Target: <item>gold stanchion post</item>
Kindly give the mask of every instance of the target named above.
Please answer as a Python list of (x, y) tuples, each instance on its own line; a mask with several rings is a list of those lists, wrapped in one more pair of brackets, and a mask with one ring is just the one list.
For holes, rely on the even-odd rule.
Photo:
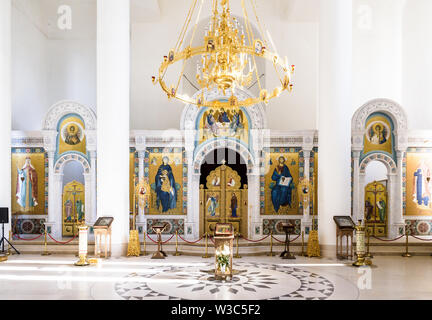
[(404, 254), (402, 254), (402, 257), (410, 257), (413, 256), (409, 253), (408, 248), (409, 244), (409, 240), (408, 238), (409, 236), (408, 231), (406, 228), (405, 233), (406, 238), (405, 247), (406, 249)]
[(370, 252), (370, 229), (368, 228), (366, 229), (367, 235), (367, 249), (365, 257), (368, 258), (373, 258), (373, 256)]
[(242, 258), (240, 254), (239, 256), (239, 243), (240, 233), (237, 233), (236, 246), (236, 255), (235, 253), (234, 258)]
[(301, 232), (302, 242), (302, 246), (301, 250), (302, 250), (300, 255), (303, 256), (305, 256), (306, 255), (304, 249), (304, 231)]
[(205, 254), (201, 257), (204, 258), (209, 258), (210, 256), (208, 254), (208, 234), (206, 231), (205, 236)]
[(147, 255), (146, 248), (146, 231), (143, 231), (144, 238), (143, 239), (143, 252), (141, 252), (141, 256), (145, 256)]
[(266, 255), (271, 256), (275, 256), (275, 253), (273, 251), (273, 232), (271, 229), (270, 236), (270, 252)]
[(180, 256), (181, 254), (178, 250), (178, 230), (176, 230), (176, 250), (174, 256)]
[(43, 256), (48, 256), (52, 254), (48, 251), (47, 246), (47, 230), (45, 227), (44, 238), (44, 251), (40, 254)]

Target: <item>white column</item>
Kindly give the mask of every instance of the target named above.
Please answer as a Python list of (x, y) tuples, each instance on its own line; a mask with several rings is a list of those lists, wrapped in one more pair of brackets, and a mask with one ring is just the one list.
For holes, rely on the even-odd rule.
[(398, 228), (405, 225), (405, 222), (403, 216), (403, 187), (402, 189), (403, 181), (403, 159), (405, 155), (405, 151), (401, 150), (397, 150), (397, 177), (395, 185), (394, 200), (390, 199), (394, 204), (392, 215), (393, 219), (392, 225), (388, 224), (391, 229), (389, 235), (392, 234), (394, 235), (398, 233)]
[(62, 211), (62, 204), (63, 178), (63, 174), (53, 174), (53, 193), (52, 210), (54, 212), (50, 213), (53, 215), (55, 224), (54, 225), (51, 233), (54, 237), (58, 239), (62, 237), (62, 228), (63, 224)]
[(0, 179), (2, 186), (2, 192), (0, 192), (0, 207), (5, 207), (9, 208), (9, 224), (5, 225), (5, 235), (7, 238), (11, 224), (11, 140), (11, 106), (12, 102), (11, 97), (11, 0), (2, 0), (0, 3), (0, 108), (1, 112), (0, 125)]
[(56, 188), (54, 180), (54, 151), (47, 151), (48, 157), (48, 216), (45, 225), (48, 232), (50, 228), (51, 229), (51, 233), (54, 228), (55, 228), (56, 214), (58, 214), (55, 209), (55, 199), (56, 195), (55, 188)]
[[(308, 229), (311, 230), (312, 222), (312, 218), (310, 214), (310, 205), (313, 201), (313, 194), (311, 191), (309, 201), (309, 205), (305, 207), (304, 205), (303, 208), (303, 215), (301, 223), (301, 231), (304, 231), (306, 235), (306, 228), (310, 228)], [(310, 181), (310, 158), (311, 150), (303, 148), (304, 166), (304, 178), (306, 181)]]
[[(310, 157), (311, 151), (309, 150), (303, 150), (304, 164), (304, 179), (307, 181), (311, 180), (310, 179)], [(307, 205), (309, 206), (303, 208), (304, 221), (305, 220), (306, 221), (310, 220), (310, 205)], [(312, 202), (313, 200), (311, 197), (310, 201)]]
[(353, 172), (353, 219), (356, 224), (359, 219), (363, 219), (363, 213), (360, 209), (360, 202), (365, 202), (363, 201), (365, 200), (360, 198), (360, 188), (364, 188), (359, 182), (360, 175), (359, 168), (359, 163), (360, 151), (353, 151), (353, 165), (354, 163)]
[(90, 151), (91, 173), (91, 182), (90, 186), (91, 190), (91, 212), (89, 212), (89, 218), (92, 225), (97, 219), (97, 171), (97, 152), (95, 151)]
[(318, 190), (318, 226), (320, 242), (324, 249), (334, 246), (336, 242), (335, 226), (333, 215), (350, 215), (350, 189), (351, 171), (350, 167), (351, 155), (351, 132), (350, 128), (352, 108), (351, 94), (352, 42), (352, 0), (320, 0), (320, 29), (319, 42), (320, 48), (319, 75), (319, 116), (318, 120), (319, 138)]
[(398, 202), (396, 199), (398, 190), (398, 179), (397, 174), (389, 173), (388, 176), (388, 193), (387, 206), (388, 228), (388, 237), (393, 240), (398, 234), (398, 223), (403, 225), (403, 222), (401, 223), (400, 219), (398, 210), (394, 209), (397, 208)]
[[(194, 165), (193, 160), (195, 145), (195, 130), (184, 130), (185, 138), (185, 151), (187, 159), (188, 171), (188, 181), (187, 204), (187, 215), (185, 223), (185, 234), (186, 238), (191, 240), (199, 238), (200, 219), (199, 204), (200, 200), (199, 196), (200, 190), (200, 175), (194, 173)], [(192, 234), (188, 234), (188, 229), (192, 229)]]
[[(143, 150), (138, 150), (139, 166), (139, 171), (138, 173), (139, 177), (138, 177), (140, 182), (144, 177), (144, 169), (145, 153), (145, 149)], [(137, 217), (137, 221), (141, 223), (145, 222), (145, 215), (144, 208), (141, 208), (139, 212)]]
[(91, 172), (89, 173), (83, 173), (85, 185), (85, 197), (84, 201), (85, 203), (84, 207), (85, 219), (86, 223), (91, 223), (95, 221), (92, 221), (92, 191), (91, 186), (92, 178), (92, 174)]
[[(244, 234), (243, 236), (253, 239), (258, 238), (262, 235), (262, 223), (260, 215), (260, 180), (259, 157), (257, 160), (258, 164), (253, 168), (252, 173), (248, 174), (248, 234)], [(255, 230), (258, 226), (260, 229), (260, 233), (256, 233)]]
[(112, 256), (122, 256), (126, 251), (129, 227), (129, 119), (130, 97), (130, 0), (97, 0), (97, 112), (98, 116), (97, 127), (97, 180), (98, 184), (97, 193), (97, 200), (98, 216), (111, 216), (115, 218), (112, 227)]
[(359, 184), (359, 188), (358, 193), (359, 195), (358, 200), (359, 198), (358, 205), (358, 216), (354, 218), (353, 218), (355, 223), (358, 223), (358, 219), (364, 221), (365, 211), (365, 180), (366, 178), (365, 173), (360, 173), (358, 178)]

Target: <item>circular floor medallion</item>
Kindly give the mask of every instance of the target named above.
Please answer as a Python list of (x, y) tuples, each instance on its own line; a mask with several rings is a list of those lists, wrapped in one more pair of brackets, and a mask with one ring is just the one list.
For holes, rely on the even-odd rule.
[[(162, 271), (160, 266), (150, 267), (143, 274), (135, 273), (127, 275), (124, 282), (115, 283), (115, 292), (124, 299), (131, 300), (164, 299), (219, 300), (290, 299), (313, 300), (323, 300), (329, 298), (334, 292), (334, 284), (323, 276), (314, 273), (301, 268), (261, 263), (237, 262), (234, 266), (239, 269), (244, 269), (248, 271), (234, 276), (232, 281), (215, 280), (213, 276), (203, 271), (204, 267), (164, 266)], [(213, 263), (208, 263), (206, 268), (211, 269)]]

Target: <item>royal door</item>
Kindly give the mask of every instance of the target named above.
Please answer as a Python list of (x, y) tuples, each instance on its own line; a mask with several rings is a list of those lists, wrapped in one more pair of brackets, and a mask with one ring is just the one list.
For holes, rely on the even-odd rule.
[(379, 182), (375, 181), (368, 184), (365, 188), (365, 217), (364, 217), (366, 225), (371, 235), (376, 236), (387, 236), (387, 202), (388, 204), (386, 182)]
[(65, 237), (78, 235), (78, 229), (77, 225), (82, 223), (85, 221), (84, 204), (85, 197), (84, 190), (84, 185), (76, 181), (73, 181), (65, 185), (63, 192), (62, 218), (63, 224), (63, 236)]
[(247, 198), (248, 190), (246, 184), (242, 185), (240, 175), (230, 167), (225, 165), (222, 165), (209, 173), (206, 179), (206, 185), (200, 185), (200, 234), (202, 235), (206, 232), (212, 233), (210, 226), (214, 226), (217, 223), (232, 223), (236, 232), (240, 232), (243, 236), (248, 236), (247, 232), (248, 220), (248, 211)]

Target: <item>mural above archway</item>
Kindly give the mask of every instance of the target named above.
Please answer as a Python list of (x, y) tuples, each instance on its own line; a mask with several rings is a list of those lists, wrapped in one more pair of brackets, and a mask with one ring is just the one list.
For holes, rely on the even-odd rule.
[(57, 130), (58, 130), (57, 141), (57, 157), (62, 155), (64, 153), (73, 151), (78, 152), (85, 156), (86, 156), (86, 148), (85, 125), (82, 117), (76, 114), (68, 114), (63, 117), (59, 122)]
[(365, 129), (364, 139), (363, 158), (369, 154), (378, 152), (383, 153), (395, 159), (394, 140), (394, 127), (392, 119), (387, 115), (383, 113), (379, 112), (375, 112), (368, 117), (366, 121), (364, 131)]
[(245, 145), (249, 149), (251, 150), (249, 134), (249, 116), (245, 108), (233, 109), (219, 109), (207, 108), (202, 108), (198, 114), (196, 126), (197, 136), (196, 145), (199, 145), (206, 141), (221, 138), (233, 139), (238, 141)]

